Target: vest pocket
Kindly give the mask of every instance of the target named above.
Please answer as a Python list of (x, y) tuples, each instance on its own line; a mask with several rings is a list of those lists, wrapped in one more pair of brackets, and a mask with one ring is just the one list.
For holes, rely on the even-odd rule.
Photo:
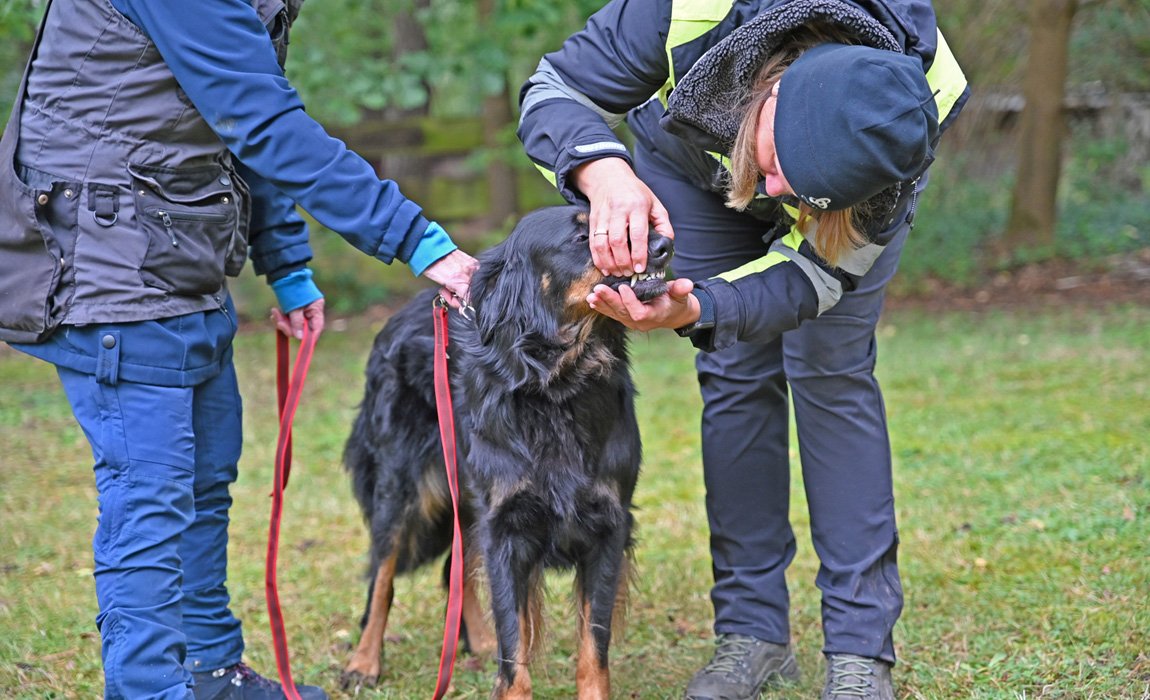
[(182, 296), (194, 296), (217, 293), (223, 285), (225, 262), (237, 231), (238, 211), (232, 176), (218, 165), (193, 168), (174, 169), (151, 166), (129, 165), (133, 180), (133, 192), (138, 227), (148, 234), (148, 244), (139, 275), (145, 284)]
[(55, 184), (45, 189), (31, 189), (16, 175), (9, 149), (2, 149), (10, 155), (4, 159), (0, 185), (0, 206), (3, 210), (0, 220), (0, 341), (37, 343), (42, 341), (55, 329), (63, 315), (63, 309), (55, 298), (63, 270), (63, 253), (47, 219), (46, 204), (57, 196)]

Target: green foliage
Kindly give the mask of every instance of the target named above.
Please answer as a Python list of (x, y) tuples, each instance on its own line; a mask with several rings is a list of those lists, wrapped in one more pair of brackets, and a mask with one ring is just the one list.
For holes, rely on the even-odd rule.
[[(1136, 308), (1084, 311), (1062, 308), (1047, 312), (922, 315), (910, 312), (885, 315), (878, 334), (878, 369), (889, 413), (905, 607), (895, 630), (898, 698), (944, 699), (1097, 698), (1143, 700), (1148, 690), (1150, 531), (1150, 418), (1145, 409), (1150, 397), (1150, 310)], [(0, 696), (17, 700), (99, 696), (102, 686), (90, 547), (97, 513), (88, 446), (71, 416), (51, 366), (11, 351), (0, 352), (0, 528)], [(323, 684), (335, 700), (422, 697), (433, 688), (444, 619), (440, 566), (398, 579), (381, 684), (356, 696), (337, 690), (337, 677), (358, 637), (364, 600), (367, 535), (340, 463), (342, 446), (362, 393), (364, 363), (381, 320), (360, 317), (332, 327), (320, 341), (296, 421), (292, 479), (286, 499), (277, 576), (297, 681)], [(690, 345), (664, 331), (632, 337), (645, 460), (637, 491), (638, 567), (625, 634), (615, 635), (611, 652), (613, 698), (678, 699), (690, 674), (710, 656), (712, 611), (707, 595), (711, 579), (698, 430), (699, 400)], [(259, 670), (275, 675), (263, 589), (270, 479), (276, 432), (273, 335), (260, 331), (239, 336), (235, 358), (245, 402), (245, 451), (233, 497), (228, 584), (234, 609), (244, 622), (247, 659)], [(805, 680), (779, 697), (818, 699), (822, 681), (820, 601), (798, 450), (792, 452), (792, 520), (799, 549), (789, 571), (792, 636)], [(575, 627), (569, 573), (548, 576), (548, 634), (532, 672), (536, 698), (574, 698)], [(456, 665), (453, 698), (486, 698), (494, 676), (493, 665), (462, 656)]]
[[(497, 0), (485, 16), (477, 0), (432, 0), (423, 4), (374, 0), (327, 0), (322, 4), (306, 5), (294, 30), (291, 52), (291, 79), (318, 120), (344, 124), (354, 122), (366, 110), (378, 110), (388, 106), (411, 108), (423, 106), (434, 95), (432, 110), (438, 116), (475, 116), (484, 97), (500, 94), (505, 89), (514, 94), (544, 53), (555, 48), (601, 4), (598, 0), (581, 0), (571, 3), (555, 3), (542, 0)], [(413, 17), (424, 33), (428, 48), (394, 55), (393, 29), (400, 14)]]
[(913, 290), (928, 277), (963, 284), (974, 283), (982, 274), (983, 248), (993, 233), (1002, 230), (1009, 206), (1010, 188), (1006, 176), (975, 178), (966, 174), (976, 166), (969, 161), (978, 155), (964, 152), (948, 152), (931, 167), (929, 184), (921, 198), (913, 229), (904, 247), (899, 266), (898, 283), (902, 289)]
[[(932, 167), (930, 184), (922, 197), (915, 226), (902, 253), (896, 287), (904, 291), (918, 290), (927, 278), (962, 284), (974, 284), (992, 270), (990, 249), (1001, 234), (1009, 211), (1013, 177), (1010, 172), (987, 175), (980, 162), (989, 149), (973, 147), (964, 151), (946, 151)], [(1014, 265), (1056, 258), (1078, 260), (1085, 264), (1100, 262), (1105, 257), (1150, 246), (1150, 202), (1144, 182), (1127, 187), (1118, 186), (1112, 167), (1126, 154), (1127, 146), (1121, 139), (1104, 140), (1081, 134), (1064, 148), (1069, 152), (1059, 190), (1059, 215), (1053, 249), (1018, 250), (1014, 259), (1005, 264)]]
[(0, 124), (7, 121), (32, 44), (36, 29), (43, 15), (46, 0), (0, 0)]
[(1080, 9), (1071, 39), (1070, 84), (1077, 85), (1099, 81), (1111, 92), (1147, 92), (1150, 87), (1150, 4), (1137, 0), (1113, 1), (1086, 5)]

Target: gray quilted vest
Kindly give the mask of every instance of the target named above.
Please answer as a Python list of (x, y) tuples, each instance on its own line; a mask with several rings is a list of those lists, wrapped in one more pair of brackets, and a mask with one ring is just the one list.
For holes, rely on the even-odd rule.
[[(225, 275), (238, 275), (246, 259), (249, 206), (247, 188), (234, 171), (229, 152), (188, 99), (149, 38), (105, 0), (53, 0), (49, 4), (13, 112), (0, 143), (0, 341), (40, 342), (58, 325), (139, 321), (170, 317), (220, 307), (226, 292)], [(289, 28), (302, 0), (254, 0), (255, 8), (274, 39), (282, 67)]]

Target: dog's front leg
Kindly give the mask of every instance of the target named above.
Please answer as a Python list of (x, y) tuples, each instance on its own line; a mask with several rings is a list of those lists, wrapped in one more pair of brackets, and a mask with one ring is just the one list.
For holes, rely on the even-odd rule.
[(626, 601), (629, 561), (626, 555), (627, 532), (621, 528), (609, 536), (600, 547), (590, 552), (577, 563), (577, 589), (579, 612), (578, 625), (579, 647), (576, 677), (578, 700), (608, 700), (610, 692), (608, 656), (613, 620), (617, 613), (621, 619)]
[(492, 700), (529, 700), (533, 697), (528, 665), (532, 640), (540, 632), (538, 594), (535, 589), (539, 576), (537, 571), (526, 569), (512, 542), (504, 540), (501, 544), (488, 547), (485, 555), (491, 589), (491, 602), (498, 645), (498, 667), (496, 683), (491, 695)]

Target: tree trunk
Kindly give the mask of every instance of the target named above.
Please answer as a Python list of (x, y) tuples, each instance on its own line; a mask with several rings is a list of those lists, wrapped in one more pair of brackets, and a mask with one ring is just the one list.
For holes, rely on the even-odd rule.
[(999, 258), (1005, 261), (1022, 248), (1053, 245), (1057, 208), (1057, 190), (1061, 171), (1062, 141), (1067, 134), (1063, 106), (1068, 66), (1071, 24), (1078, 7), (1078, 0), (1031, 0), (1030, 39), (1028, 60), (1023, 89), (1025, 104), (1021, 114), (1017, 177), (1013, 192), (1011, 209)]
[[(487, 221), (492, 228), (501, 226), (510, 218), (518, 214), (519, 204), (515, 170), (502, 156), (506, 149), (500, 138), (513, 119), (507, 81), (505, 76), (502, 89), (496, 94), (485, 98), (482, 105), (483, 145), (489, 152), (489, 158), (485, 173), (489, 202)], [(480, 26), (489, 25), (494, 16), (494, 0), (479, 0), (477, 6)]]
[[(424, 203), (430, 190), (430, 170), (427, 158), (415, 150), (423, 143), (423, 134), (416, 120), (429, 114), (430, 89), (427, 85), (429, 99), (418, 107), (405, 109), (394, 105), (387, 106), (379, 115), (365, 115), (365, 120), (371, 118), (382, 119), (392, 132), (402, 130), (402, 134), (392, 134), (392, 138), (398, 138), (406, 146), (399, 148), (380, 148), (383, 154), (378, 168), (382, 177), (399, 181), (405, 196), (417, 202)], [(403, 55), (428, 50), (428, 43), (423, 28), (415, 18), (415, 13), (430, 6), (430, 0), (413, 0), (411, 11), (400, 12), (394, 19), (392, 35), (392, 60), (397, 63)]]

